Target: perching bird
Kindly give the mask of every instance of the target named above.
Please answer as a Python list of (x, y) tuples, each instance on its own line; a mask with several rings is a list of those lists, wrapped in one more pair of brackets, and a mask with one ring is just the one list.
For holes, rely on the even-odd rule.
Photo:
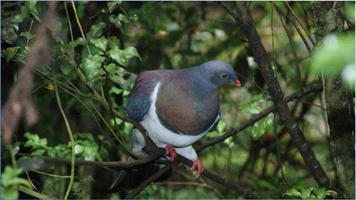
[[(198, 176), (205, 170), (195, 151), (192, 146), (193, 143), (200, 139), (217, 124), (220, 118), (220, 105), (218, 88), (225, 85), (233, 85), (240, 86), (240, 82), (231, 66), (221, 61), (210, 61), (188, 69), (174, 70), (162, 70), (146, 71), (139, 74), (136, 80), (135, 85), (128, 98), (127, 109), (128, 116), (132, 119), (138, 122), (146, 129), (148, 134), (151, 139), (158, 147), (165, 148), (169, 160), (173, 161), (177, 153), (193, 161), (192, 170), (196, 171)], [(142, 154), (142, 149), (145, 145), (144, 139), (141, 133), (136, 129), (133, 130), (132, 143), (133, 153)]]

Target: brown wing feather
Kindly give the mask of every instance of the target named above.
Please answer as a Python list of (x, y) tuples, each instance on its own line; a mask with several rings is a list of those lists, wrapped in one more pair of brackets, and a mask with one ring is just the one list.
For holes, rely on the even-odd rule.
[(165, 79), (160, 89), (156, 103), (156, 112), (162, 124), (173, 131), (191, 135), (198, 135), (210, 128), (216, 120), (216, 118), (219, 114), (219, 98), (217, 90), (209, 90), (196, 84), (194, 86), (192, 80), (189, 80), (189, 77), (185, 77), (182, 75), (169, 79)]

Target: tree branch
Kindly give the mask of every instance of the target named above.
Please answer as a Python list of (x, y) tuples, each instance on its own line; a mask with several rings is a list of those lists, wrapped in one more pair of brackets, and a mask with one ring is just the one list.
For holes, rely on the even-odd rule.
[[(240, 183), (238, 183), (232, 182), (217, 175), (212, 173), (205, 169), (202, 175), (214, 181), (215, 182), (220, 184), (226, 187), (234, 190), (238, 193), (242, 194), (244, 197), (249, 198), (254, 198), (258, 197), (248, 188)], [(189, 168), (192, 164), (192, 161), (178, 154), (177, 154), (176, 160), (188, 166)]]
[[(144, 188), (162, 176), (166, 172), (179, 163), (183, 163), (185, 165), (189, 167), (192, 165), (192, 161), (178, 154), (177, 153), (176, 161), (173, 163), (166, 161), (158, 161), (161, 163), (166, 164), (166, 166), (158, 171), (143, 182), (128, 196), (129, 200), (131, 198), (135, 198)], [(256, 198), (257, 196), (249, 189), (245, 186), (241, 184), (232, 182), (217, 175), (212, 173), (205, 169), (201, 176), (203, 176), (227, 188), (229, 188), (244, 196), (244, 197), (251, 198)]]
[[(151, 162), (155, 160), (161, 156), (164, 155), (165, 151), (159, 149), (159, 150), (151, 154), (147, 157), (138, 159), (139, 160), (123, 161), (91, 161), (80, 159), (75, 159), (75, 166), (84, 166), (103, 167), (110, 167), (121, 170), (124, 169), (128, 169), (145, 164)], [(47, 162), (61, 164), (71, 164), (71, 160), (66, 159), (62, 158), (54, 158), (42, 156), (36, 156), (29, 154), (24, 154), (24, 156), (26, 156), (34, 158), (38, 158), (43, 160)]]
[[(258, 121), (265, 117), (270, 113), (275, 111), (275, 106), (271, 106), (257, 114), (252, 117), (242, 125), (240, 127), (236, 128), (232, 128), (227, 131), (224, 135), (217, 137), (214, 138), (201, 145), (196, 149), (198, 153), (199, 152), (202, 151), (211, 146), (224, 141), (226, 139), (244, 130)], [(301, 98), (303, 96), (308, 94), (312, 92), (317, 92), (322, 90), (322, 86), (319, 84), (314, 84), (309, 86), (308, 86), (299, 91), (297, 91), (287, 96), (285, 99), (286, 102)]]
[(143, 190), (151, 183), (158, 179), (167, 172), (172, 169), (172, 164), (169, 164), (159, 170), (144, 181), (133, 191), (127, 196), (127, 199), (135, 199), (138, 194)]
[[(247, 6), (245, 2), (238, 2), (238, 11), (239, 15), (235, 14), (231, 16), (237, 21), (237, 23), (243, 30), (248, 39), (249, 45), (264, 78), (270, 94), (274, 103), (276, 110), (282, 122), (285, 126), (290, 134), (294, 145), (296, 145), (304, 161), (310, 172), (319, 185), (329, 188), (333, 187), (327, 175), (321, 166), (310, 146), (307, 142), (305, 137), (300, 129), (296, 120), (292, 114), (288, 106), (281, 88), (276, 77), (273, 69), (269, 62), (267, 53), (262, 43), (259, 35), (255, 26), (255, 23), (251, 15), (251, 11)], [(229, 13), (233, 13), (226, 5), (222, 4), (225, 10), (230, 10)]]

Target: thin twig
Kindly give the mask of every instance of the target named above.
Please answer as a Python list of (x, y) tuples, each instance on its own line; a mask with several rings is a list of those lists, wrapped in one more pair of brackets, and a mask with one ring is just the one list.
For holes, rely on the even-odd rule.
[(307, 29), (299, 18), (293, 10), (291, 6), (289, 5), (288, 1), (286, 1), (284, 2), (288, 9), (292, 14), (293, 18), (296, 19), (296, 20), (300, 25), (308, 37), (310, 42), (314, 45), (316, 44), (316, 43), (311, 36), (311, 35), (308, 29)]
[(20, 186), (18, 187), (19, 191), (20, 191), (26, 194), (39, 199), (44, 200), (50, 200), (54, 198), (51, 198), (45, 195), (46, 194), (39, 193), (28, 188), (23, 186)]
[(26, 170), (25, 172), (26, 176), (28, 181), (31, 185), (33, 189), (34, 189), (38, 192), (39, 192), (38, 188), (34, 185), (32, 179), (31, 181), (31, 177), (30, 177), (28, 172)]
[(64, 179), (71, 178), (71, 176), (63, 175), (52, 174), (41, 171), (39, 171), (34, 169), (30, 170), (32, 171), (39, 174), (46, 176), (48, 176), (56, 178), (62, 178)]
[[(298, 57), (296, 52), (296, 48), (293, 40), (289, 30), (286, 24), (285, 20), (283, 20), (283, 18), (281, 14), (278, 14), (280, 21), (285, 31), (290, 45), (291, 51), (296, 61), (297, 61)], [(298, 83), (300, 86), (304, 86), (305, 85), (305, 81), (302, 81), (301, 71), (300, 69), (300, 65), (298, 61), (297, 63), (296, 69), (297, 73), (297, 79)], [(307, 74), (306, 73), (305, 77), (308, 77), (308, 71)], [(273, 2), (272, 4), (274, 5)]]
[(92, 55), (89, 45), (85, 35), (79, 19), (75, 5), (74, 1), (71, 1), (71, 3), (75, 16), (76, 20), (82, 36), (85, 41), (86, 39), (87, 43), (86, 46), (88, 50), (89, 55)]
[(31, 21), (28, 33), (29, 33), (29, 35), (26, 42), (26, 47), (28, 47), (29, 43), (31, 38), (30, 37), (33, 25), (33, 21), (34, 22), (32, 19)]
[(69, 15), (69, 13), (67, 7), (67, 3), (65, 2), (63, 2), (64, 4), (65, 11), (67, 18), (69, 28), (71, 39), (72, 42), (74, 39), (72, 28), (71, 21)]
[(273, 1), (272, 3), (276, 9), (278, 13), (284, 17), (289, 21), (290, 21), (295, 28), (301, 38), (307, 49), (310, 55), (311, 53), (311, 52), (313, 48), (313, 47), (310, 46), (307, 40), (302, 32), (299, 27), (293, 19), (293, 18), (290, 17), (281, 10), (283, 9), (281, 9), (276, 5), (275, 4)]
[(74, 181), (75, 171), (75, 143), (71, 127), (63, 109), (61, 101), (59, 95), (58, 88), (56, 82), (53, 82), (54, 86), (55, 93), (58, 106), (61, 114), (64, 120), (67, 131), (70, 139), (71, 153), (71, 164), (70, 179), (65, 195), (64, 199), (67, 200), (69, 196)]
[[(278, 142), (279, 138), (277, 137), (275, 137), (276, 152), (277, 156), (277, 160), (280, 167), (281, 176), (284, 183), (288, 185), (289, 187), (289, 183), (288, 183), (284, 173), (282, 160), (281, 159), (279, 143)], [(274, 133), (275, 135), (279, 134), (277, 132), (277, 118), (275, 113), (274, 112), (273, 119), (273, 125)]]

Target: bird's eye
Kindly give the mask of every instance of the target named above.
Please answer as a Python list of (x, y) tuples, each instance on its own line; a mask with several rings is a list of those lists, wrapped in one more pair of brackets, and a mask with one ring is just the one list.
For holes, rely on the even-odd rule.
[(225, 73), (220, 76), (224, 79), (225, 79), (229, 76)]

